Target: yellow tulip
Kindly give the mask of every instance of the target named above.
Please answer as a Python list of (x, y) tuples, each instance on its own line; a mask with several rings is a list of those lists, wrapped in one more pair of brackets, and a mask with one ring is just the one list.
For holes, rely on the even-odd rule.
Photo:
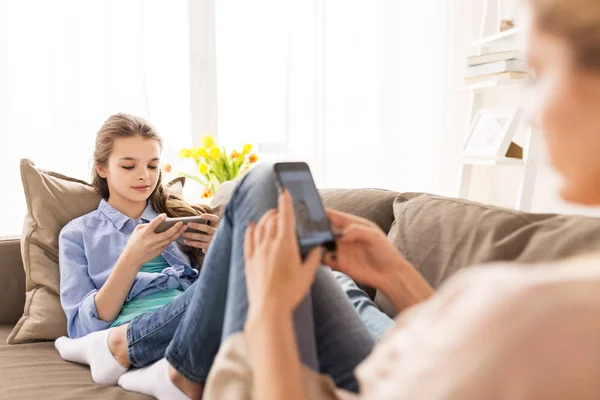
[(209, 155), (206, 149), (206, 148), (203, 147), (199, 149), (199, 155), (204, 158), (209, 158)]
[(218, 158), (221, 154), (221, 152), (219, 148), (217, 147), (213, 147), (209, 149), (209, 151), (210, 157), (214, 159)]
[(190, 149), (184, 148), (183, 147), (180, 151), (179, 156), (183, 158), (189, 158), (191, 155), (191, 153)]
[(215, 144), (214, 137), (211, 135), (207, 135), (202, 138), (202, 142), (204, 147), (206, 148), (210, 148), (214, 146), (215, 146)]
[(246, 146), (245, 144), (243, 148), (243, 152), (242, 154), (246, 155), (250, 153), (252, 150), (252, 145), (250, 144), (246, 144)]
[(199, 151), (203, 148), (196, 147), (192, 149), (191, 150), (191, 157), (195, 160), (197, 160), (201, 155), (201, 151)]
[(201, 164), (200, 162), (198, 169), (201, 174), (205, 175), (208, 171), (208, 165), (206, 163), (202, 162)]

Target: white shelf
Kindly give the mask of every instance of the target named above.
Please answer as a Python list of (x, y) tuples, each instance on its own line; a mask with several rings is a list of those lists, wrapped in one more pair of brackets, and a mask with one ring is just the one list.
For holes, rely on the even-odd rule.
[(534, 82), (533, 78), (524, 78), (522, 79), (492, 79), (484, 81), (472, 83), (468, 83), (460, 86), (457, 88), (457, 92), (472, 91), (483, 90), (493, 88), (503, 87), (510, 86), (525, 86), (533, 84)]
[(462, 164), (469, 165), (495, 166), (499, 165), (510, 166), (515, 166), (524, 165), (525, 163), (523, 159), (509, 158), (505, 157), (491, 158), (482, 158), (468, 157), (462, 159)]
[(522, 31), (522, 27), (517, 27), (489, 36), (483, 38), (472, 43), (474, 47), (484, 46), (488, 46), (492, 44), (497, 44), (495, 43), (506, 41), (507, 39), (511, 39), (515, 36)]

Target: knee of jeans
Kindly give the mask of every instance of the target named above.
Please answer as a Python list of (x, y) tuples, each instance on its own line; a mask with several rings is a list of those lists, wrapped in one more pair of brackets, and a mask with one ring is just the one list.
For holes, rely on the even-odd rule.
[(268, 193), (268, 189), (276, 189), (276, 182), (273, 169), (274, 163), (272, 162), (262, 162), (251, 169), (238, 184), (232, 196), (232, 201), (236, 203), (241, 201), (246, 198), (255, 198), (254, 194), (260, 195), (261, 197)]

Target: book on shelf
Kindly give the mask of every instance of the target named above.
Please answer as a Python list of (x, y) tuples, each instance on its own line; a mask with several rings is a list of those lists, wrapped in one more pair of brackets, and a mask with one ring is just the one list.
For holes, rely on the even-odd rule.
[(501, 73), (489, 74), (485, 75), (470, 77), (465, 77), (465, 83), (469, 84), (470, 83), (474, 83), (491, 80), (495, 80), (505, 82), (503, 81), (518, 80), (522, 80), (524, 81), (532, 78), (529, 73), (521, 72), (503, 72)]
[(498, 52), (479, 55), (472, 56), (467, 58), (467, 62), (469, 66), (474, 66), (498, 61), (511, 60), (524, 60), (525, 56), (524, 51), (520, 50), (509, 50), (507, 51), (502, 51)]
[(503, 61), (498, 61), (479, 65), (475, 66), (470, 66), (468, 69), (468, 76), (471, 77), (500, 73), (505, 72), (528, 72), (529, 70), (528, 66), (526, 61), (522, 60), (505, 60)]

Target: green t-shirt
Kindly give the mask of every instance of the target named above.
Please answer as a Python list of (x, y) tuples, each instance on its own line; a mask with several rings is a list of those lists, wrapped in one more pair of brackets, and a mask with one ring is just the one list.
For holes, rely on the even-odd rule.
[[(155, 311), (161, 307), (167, 304), (184, 292), (180, 289), (166, 290), (153, 293), (143, 297), (134, 299), (130, 301), (126, 301), (123, 305), (118, 316), (110, 327), (115, 327), (130, 321), (137, 316), (146, 313), (150, 313)], [(157, 273), (161, 272), (170, 265), (166, 261), (161, 255), (146, 263), (141, 267), (140, 272)]]

